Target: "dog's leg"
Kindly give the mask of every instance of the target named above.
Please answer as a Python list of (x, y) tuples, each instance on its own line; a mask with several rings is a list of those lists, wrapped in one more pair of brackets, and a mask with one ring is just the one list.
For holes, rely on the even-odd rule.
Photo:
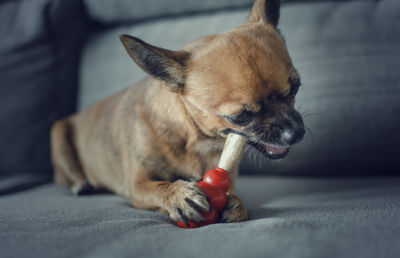
[(248, 214), (246, 208), (242, 199), (237, 196), (237, 195), (232, 193), (228, 193), (228, 203), (224, 210), (223, 211), (220, 220), (220, 222), (228, 223), (233, 222), (239, 222), (244, 221), (248, 219)]
[(187, 223), (187, 221), (201, 221), (204, 219), (200, 212), (202, 210), (209, 210), (210, 208), (206, 195), (200, 189), (195, 182), (191, 182), (180, 180), (174, 182), (164, 181), (155, 181), (149, 178), (146, 173), (142, 173), (141, 176), (136, 176), (133, 182), (131, 192), (131, 201), (134, 207), (145, 209), (158, 210), (163, 210), (167, 211), (172, 219), (176, 221), (181, 221)]
[(85, 178), (73, 147), (71, 139), (71, 129), (67, 119), (63, 119), (56, 122), (53, 126), (51, 130), (51, 153), (54, 171), (54, 180), (57, 184), (66, 185), (70, 186), (72, 193), (77, 195), (84, 194), (91, 192), (92, 188), (87, 182)]
[(235, 184), (234, 184), (238, 174), (238, 170), (236, 167), (231, 173), (231, 179), (232, 179), (230, 188), (228, 192), (227, 193), (228, 199), (228, 203), (222, 212), (220, 220), (220, 222), (228, 223), (233, 222), (239, 222), (244, 221), (248, 219), (248, 215), (247, 210), (244, 203), (242, 199), (235, 194)]

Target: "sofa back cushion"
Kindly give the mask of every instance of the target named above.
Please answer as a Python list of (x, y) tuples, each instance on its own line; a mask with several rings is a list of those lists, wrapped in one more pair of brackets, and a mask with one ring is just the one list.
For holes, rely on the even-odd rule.
[[(245, 8), (249, 9), (256, 0), (203, 0), (199, 1), (195, 0), (153, 0), (149, 1), (137, 0), (115, 0), (111, 1), (107, 0), (83, 0), (88, 10), (88, 14), (92, 20), (102, 24), (112, 25), (130, 22), (139, 22), (148, 21), (156, 19), (171, 18), (179, 16), (185, 16), (213, 12), (231, 10), (241, 9)], [(280, 0), (284, 4), (290, 2), (300, 2), (303, 0)], [(333, 0), (306, 0), (309, 2), (324, 2), (331, 1)], [(345, 1), (349, 1), (347, 0), (336, 0), (336, 2)], [(360, 1), (372, 1), (370, 0), (357, 0)]]
[(301, 3), (288, 4), (283, 10), (280, 27), (284, 35), (295, 66), (302, 77), (302, 84), (296, 101), (301, 113), (305, 115), (305, 123), (310, 130), (302, 143), (294, 147), (286, 160), (279, 162), (262, 162), (262, 167), (271, 171), (322, 175), (326, 174), (371, 173), (388, 173), (400, 171), (400, 84), (400, 0), (383, 0), (381, 1), (364, 1)]
[(49, 130), (53, 121), (74, 111), (76, 107), (76, 95), (79, 47), (84, 33), (83, 4), (77, 0), (66, 1), (58, 0), (42, 0), (28, 1), (18, 0), (20, 1), (3, 1), (0, 5), (0, 32), (1, 36), (0, 51), (0, 174), (33, 172), (38, 173), (51, 173), (50, 157)]
[[(329, 174), (380, 173), (400, 171), (400, 115), (400, 89), (399, 85), (400, 77), (399, 69), (400, 65), (400, 1), (395, 0), (365, 1), (292, 1), (282, 6), (280, 29), (286, 39), (287, 45), (295, 66), (302, 76), (302, 84), (297, 99), (297, 107), (304, 115), (305, 123), (310, 130), (302, 142), (294, 146), (286, 158), (277, 162), (272, 162), (249, 150), (242, 161), (242, 173), (295, 173), (324, 175)], [(220, 32), (242, 24), (249, 11), (249, 7), (238, 10), (232, 10), (172, 18), (166, 18), (144, 23), (126, 23), (111, 29), (94, 33), (86, 45), (82, 62), (79, 101), (80, 109), (85, 108), (102, 98), (126, 87), (142, 79), (145, 75), (134, 63), (126, 53), (118, 39), (119, 34), (132, 34), (152, 44), (167, 48), (177, 49), (181, 45), (201, 35)]]

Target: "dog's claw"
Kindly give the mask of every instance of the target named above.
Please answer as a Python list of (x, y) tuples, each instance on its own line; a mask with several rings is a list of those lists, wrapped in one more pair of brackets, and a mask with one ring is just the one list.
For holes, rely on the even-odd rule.
[(210, 210), (210, 206), (207, 200), (203, 198), (198, 198), (200, 197), (196, 196), (191, 199), (187, 199), (187, 201), (189, 200), (190, 202), (188, 203), (192, 202), (195, 206), (197, 206), (202, 210)]
[(179, 215), (179, 221), (181, 221), (187, 225), (189, 227), (190, 227), (186, 217), (184, 215), (181, 209), (179, 208), (177, 208), (177, 211)]
[(205, 211), (210, 209), (210, 206), (207, 200), (207, 197), (203, 191), (199, 188), (195, 182), (189, 182), (181, 180), (177, 180), (170, 186), (169, 190), (171, 196), (167, 199), (166, 199), (169, 212), (172, 219), (181, 221), (186, 224), (189, 221), (195, 221), (199, 222), (204, 221), (204, 218), (200, 211), (204, 210)]

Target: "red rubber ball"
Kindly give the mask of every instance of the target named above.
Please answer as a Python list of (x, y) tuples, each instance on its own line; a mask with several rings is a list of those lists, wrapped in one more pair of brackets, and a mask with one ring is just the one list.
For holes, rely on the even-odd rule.
[(217, 168), (211, 170), (207, 172), (206, 173), (203, 178), (203, 181), (207, 183), (208, 184), (221, 188), (226, 192), (229, 190), (230, 184), (230, 173), (225, 170), (217, 167)]
[(188, 221), (189, 227), (184, 223), (180, 221), (176, 222), (179, 227), (186, 228), (195, 228), (205, 226), (211, 224), (217, 223), (219, 217), (217, 212), (214, 209), (210, 212), (204, 211), (200, 213), (202, 214), (204, 218), (204, 222), (202, 222)]
[(219, 210), (223, 209), (226, 205), (228, 200), (227, 201), (227, 196), (225, 191), (222, 189), (206, 183), (207, 182), (202, 181), (198, 183), (198, 185), (204, 192), (208, 197), (209, 199), (209, 203), (212, 209)]

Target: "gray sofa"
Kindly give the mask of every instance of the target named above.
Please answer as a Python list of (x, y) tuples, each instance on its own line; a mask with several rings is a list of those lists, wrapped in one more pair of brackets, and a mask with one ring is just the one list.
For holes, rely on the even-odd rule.
[(51, 123), (58, 118), (87, 107), (102, 98), (127, 87), (145, 77), (124, 51), (117, 37), (121, 33), (137, 36), (152, 44), (173, 49), (201, 35), (225, 31), (242, 23), (249, 11), (252, 0), (187, 1), (169, 0), (144, 1), (134, 0), (35, 0), (19, 0), (0, 3), (0, 141), (0, 257), (284, 257), (363, 257), (400, 257), (400, 129), (400, 0), (323, 1), (283, 1), (279, 28), (284, 36), (295, 66), (302, 77), (302, 85), (296, 102), (310, 130), (303, 141), (292, 149), (288, 157), (278, 162), (271, 162), (248, 150), (241, 164), (238, 191), (248, 205), (250, 220), (242, 223), (218, 224), (190, 230), (178, 228), (164, 215), (131, 207), (128, 200), (112, 194), (102, 194), (73, 197), (66, 188), (52, 184), (48, 134)]

